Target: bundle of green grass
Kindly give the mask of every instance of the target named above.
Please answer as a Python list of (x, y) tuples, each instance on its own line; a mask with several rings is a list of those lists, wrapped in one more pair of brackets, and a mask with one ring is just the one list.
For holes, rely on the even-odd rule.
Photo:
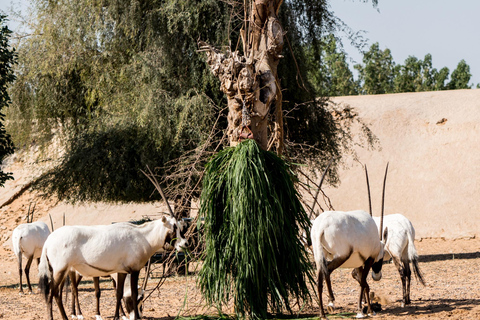
[(199, 274), (198, 282), (204, 296), (209, 303), (221, 310), (222, 305), (233, 299), (237, 317), (264, 319), (271, 313), (278, 313), (286, 310), (291, 312), (291, 299), (296, 302), (310, 299), (307, 283), (312, 281), (311, 265), (307, 257), (307, 253), (299, 238), (299, 228), (310, 230), (310, 221), (299, 200), (299, 196), (294, 185), (294, 175), (289, 164), (275, 154), (261, 149), (254, 140), (247, 140), (234, 147), (230, 147), (220, 152), (208, 162), (203, 183), (200, 214), (204, 219), (204, 226), (206, 245), (204, 264)]

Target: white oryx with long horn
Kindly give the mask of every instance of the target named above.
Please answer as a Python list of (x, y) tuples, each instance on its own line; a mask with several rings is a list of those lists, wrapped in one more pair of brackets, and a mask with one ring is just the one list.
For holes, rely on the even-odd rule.
[[(20, 283), (19, 292), (23, 295), (22, 274), (22, 255), (27, 258), (27, 263), (24, 271), (26, 276), (29, 293), (32, 293), (32, 288), (30, 283), (29, 272), (33, 259), (37, 259), (37, 265), (39, 262), (43, 246), (50, 232), (47, 225), (44, 222), (38, 221), (36, 222), (31, 222), (19, 225), (12, 231), (12, 241), (13, 251), (18, 261), (18, 267)], [(27, 221), (30, 221), (30, 213), (33, 216), (34, 207), (32, 212), (30, 212), (30, 206), (27, 216)]]
[(172, 241), (177, 250), (182, 251), (188, 244), (187, 240), (182, 238), (178, 221), (173, 217), (164, 216), (160, 219), (138, 225), (134, 225), (130, 223), (120, 223), (108, 225), (90, 226), (64, 226), (51, 233), (44, 245), (39, 267), (40, 287), (45, 296), (47, 304), (48, 319), (53, 320), (52, 304), (54, 296), (63, 320), (68, 320), (63, 306), (61, 294), (61, 287), (68, 273), (73, 269), (77, 271), (84, 276), (93, 277), (107, 276), (118, 272), (118, 280), (116, 294), (116, 306), (114, 320), (119, 318), (120, 301), (123, 297), (124, 283), (127, 273), (131, 273), (131, 290), (134, 303), (134, 319), (140, 319), (137, 305), (139, 273), (153, 254), (163, 250), (164, 245)]
[[(382, 219), (378, 217), (373, 217), (380, 234), (385, 233), (388, 229), (388, 238), (385, 242), (385, 250), (384, 261), (392, 259), (401, 277), (403, 297), (402, 302), (402, 307), (411, 303), (410, 296), (410, 289), (411, 275), (410, 262), (412, 264), (415, 275), (418, 281), (425, 286), (425, 281), (418, 265), (418, 256), (416, 248), (414, 244), (415, 234), (415, 230), (410, 220), (401, 214), (397, 214), (385, 215)], [(372, 216), (370, 190), (368, 186), (368, 194), (370, 213)], [(368, 173), (365, 165), (366, 180), (368, 185)], [(384, 197), (385, 190), (384, 188), (382, 198)], [(383, 211), (383, 200), (382, 201), (382, 213)]]
[[(414, 243), (415, 235), (415, 230), (410, 220), (407, 219), (404, 215), (397, 213), (398, 214), (385, 215), (383, 222), (383, 228), (384, 230), (388, 228), (388, 238), (385, 243), (385, 253), (384, 260), (386, 261), (392, 259), (400, 275), (402, 286), (402, 291), (403, 295), (402, 302), (402, 307), (411, 303), (410, 294), (411, 271), (410, 264), (411, 262), (414, 273), (418, 281), (425, 286), (425, 280), (419, 268), (417, 251)], [(380, 220), (378, 217), (374, 217), (374, 219), (378, 229), (380, 230)]]
[[(357, 318), (365, 317), (362, 308), (362, 298), (365, 294), (367, 301), (367, 313), (371, 314), (372, 310), (369, 295), (369, 287), (367, 283), (367, 277), (371, 268), (373, 272), (373, 279), (377, 281), (381, 279), (381, 271), (383, 262), (384, 250), (383, 236), (387, 239), (387, 232), (378, 236), (378, 230), (374, 221), (369, 213), (361, 210), (347, 212), (337, 211), (327, 211), (320, 214), (313, 223), (311, 234), (314, 256), (317, 268), (317, 284), (320, 306), (320, 319), (326, 319), (322, 297), (324, 278), (327, 286), (329, 297), (329, 307), (334, 308), (334, 296), (331, 284), (330, 275), (336, 268), (354, 268), (352, 275), (359, 283), (361, 288), (359, 297)], [(384, 190), (388, 167), (387, 163), (383, 188)], [(382, 217), (383, 215), (383, 203), (384, 199), (382, 196)]]

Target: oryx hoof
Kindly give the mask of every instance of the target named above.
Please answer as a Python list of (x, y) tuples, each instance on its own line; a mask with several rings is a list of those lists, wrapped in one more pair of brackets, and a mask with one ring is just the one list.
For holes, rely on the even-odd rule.
[(327, 311), (330, 313), (334, 313), (335, 309), (334, 301), (333, 303), (332, 301), (328, 303), (327, 307)]
[(83, 320), (84, 319), (83, 315), (78, 315), (77, 318), (79, 320)]
[(367, 317), (363, 312), (359, 312), (358, 314), (357, 312), (356, 318), (358, 319), (362, 319)]

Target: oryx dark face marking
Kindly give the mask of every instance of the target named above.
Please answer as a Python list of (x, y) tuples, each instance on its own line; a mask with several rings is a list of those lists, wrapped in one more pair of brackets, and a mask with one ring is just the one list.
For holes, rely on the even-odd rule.
[(372, 264), (372, 277), (375, 281), (379, 281), (381, 279), (382, 275), (381, 271), (382, 271), (383, 262), (383, 258), (378, 261)]
[(175, 223), (173, 226), (173, 231), (168, 231), (165, 240), (165, 244), (167, 244), (167, 243), (173, 247), (175, 246), (175, 243), (177, 239), (176, 230), (177, 232), (177, 226)]

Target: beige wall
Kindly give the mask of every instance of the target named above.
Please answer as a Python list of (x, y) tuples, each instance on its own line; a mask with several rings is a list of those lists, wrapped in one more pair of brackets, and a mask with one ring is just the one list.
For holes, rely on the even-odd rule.
[[(378, 138), (380, 147), (373, 151), (361, 148), (356, 149), (360, 163), (367, 164), (369, 169), (374, 215), (380, 214), (381, 194), (381, 186), (386, 163), (390, 162), (386, 193), (385, 214), (402, 213), (412, 221), (416, 230), (416, 238), (437, 237), (456, 238), (480, 236), (480, 90), (457, 90), (449, 91), (344, 97), (333, 98), (334, 102), (343, 105), (350, 105)], [(336, 189), (325, 185), (324, 190), (331, 199), (335, 210), (369, 209), (363, 167), (349, 157), (340, 171), (341, 184)]]

